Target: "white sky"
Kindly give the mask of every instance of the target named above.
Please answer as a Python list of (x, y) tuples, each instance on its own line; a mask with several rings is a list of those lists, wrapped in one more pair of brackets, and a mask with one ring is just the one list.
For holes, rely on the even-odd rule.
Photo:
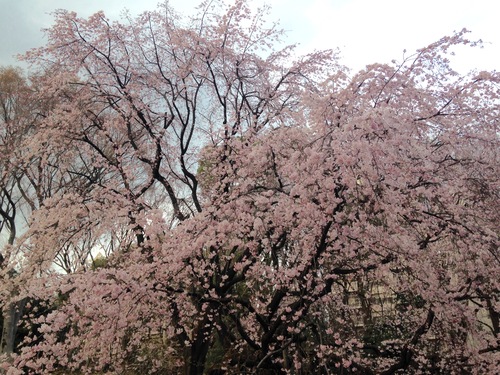
[[(483, 39), (486, 44), (482, 50), (460, 50), (453, 64), (458, 70), (464, 72), (471, 69), (499, 70), (500, 58), (500, 1), (495, 0), (290, 0), (253, 0), (254, 4), (269, 3), (273, 8), (269, 20), (280, 20), (281, 26), (288, 31), (288, 43), (300, 43), (299, 52), (306, 52), (315, 49), (340, 48), (344, 64), (356, 70), (370, 63), (383, 62), (401, 58), (403, 50), (413, 51), (465, 27), (472, 31), (471, 39)], [(63, 8), (75, 11), (83, 17), (102, 9), (109, 18), (116, 19), (125, 7), (134, 14), (155, 8), (159, 0), (0, 0), (0, 65), (14, 65), (18, 64), (12, 56), (44, 43), (43, 34), (40, 29), (51, 25), (53, 19), (50, 14), (54, 9)], [(171, 7), (189, 16), (201, 0), (169, 0)]]

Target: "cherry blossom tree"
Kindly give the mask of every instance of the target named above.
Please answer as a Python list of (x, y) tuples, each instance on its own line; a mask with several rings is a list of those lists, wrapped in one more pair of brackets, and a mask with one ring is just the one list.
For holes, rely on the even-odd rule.
[[(43, 120), (53, 108), (52, 101), (62, 102), (64, 98), (57, 98), (37, 91), (37, 77), (25, 78), (20, 70), (12, 68), (1, 69), (0, 82), (1, 102), (2, 106), (1, 139), (2, 158), (0, 162), (2, 177), (0, 184), (0, 213), (1, 217), (0, 228), (2, 243), (0, 250), (1, 275), (3, 282), (2, 294), (3, 308), (1, 352), (11, 353), (16, 339), (16, 322), (22, 314), (25, 299), (20, 296), (14, 279), (21, 275), (20, 268), (25, 268), (26, 253), (31, 252), (32, 248), (25, 240), (18, 241), (29, 228), (32, 232), (29, 236), (31, 241), (36, 237), (35, 232), (43, 229), (48, 222), (38, 219), (47, 206), (58, 200), (63, 195), (87, 196), (90, 189), (89, 181), (99, 178), (103, 171), (92, 166), (75, 145), (58, 145), (52, 142), (48, 143), (43, 132)], [(65, 238), (53, 252), (38, 251), (37, 262), (54, 263), (57, 268), (68, 273), (86, 267), (97, 242), (103, 246), (110, 245), (104, 238), (96, 238), (89, 225), (76, 226), (73, 221), (71, 235), (66, 231)], [(58, 218), (48, 225), (58, 226)], [(73, 241), (74, 233), (82, 233)], [(44, 220), (50, 220), (50, 216), (45, 216)], [(24, 246), (14, 246), (18, 242)]]
[[(29, 102), (29, 86), (21, 71), (12, 67), (0, 68), (0, 200), (0, 273), (11, 275), (16, 271), (9, 266), (9, 249), (14, 243), (22, 226), (22, 218), (26, 218), (27, 213), (22, 196), (24, 192), (21, 181), (22, 172), (16, 161), (16, 153), (19, 149), (23, 139), (30, 133), (30, 129), (33, 107)], [(0, 353), (13, 351), (17, 322), (22, 314), (22, 302), (20, 303), (7, 303), (2, 306)], [(7, 281), (2, 276), (3, 282)], [(2, 295), (7, 290), (2, 290)]]
[[(33, 329), (6, 367), (9, 373), (172, 373), (337, 374), (458, 373), (498, 373), (499, 339), (498, 165), (499, 74), (477, 71), (461, 77), (452, 70), (446, 57), (455, 45), (470, 44), (464, 30), (390, 64), (373, 64), (353, 76), (329, 50), (294, 59), (292, 48), (276, 49), (281, 31), (264, 23), (264, 9), (253, 14), (243, 0), (226, 7), (216, 2), (204, 2), (188, 24), (167, 6), (121, 22), (110, 22), (101, 12), (85, 20), (69, 12), (59, 12), (46, 47), (30, 52), (27, 58), (47, 71), (40, 80), (40, 96), (53, 98), (53, 105), (44, 118), (29, 149), (73, 150), (59, 160), (58, 172), (77, 174), (83, 182), (44, 199), (23, 239), (15, 246), (23, 261), (21, 277), (15, 279), (20, 296), (43, 302), (24, 319)], [(94, 239), (111, 239), (115, 249), (102, 267), (73, 269), (71, 275), (53, 271), (52, 262), (68, 244), (82, 244), (90, 233)], [(111, 236), (123, 229), (125, 236)]]
[(34, 98), (34, 88), (20, 70), (12, 68), (2, 68), (0, 72), (0, 95), (2, 112), (1, 121), (1, 155), (0, 166), (2, 174), (0, 182), (0, 214), (1, 218), (0, 229), (2, 240), (0, 255), (1, 272), (4, 285), (2, 292), (9, 296), (14, 297), (14, 301), (8, 302), (9, 298), (5, 298), (6, 303), (2, 307), (3, 314), (1, 352), (12, 352), (16, 335), (16, 322), (22, 314), (24, 299), (16, 300), (17, 288), (9, 282), (19, 275), (19, 271), (15, 253), (12, 249), (16, 241), (23, 233), (29, 225), (31, 218), (31, 213), (39, 209), (42, 202), (65, 186), (71, 185), (73, 190), (76, 179), (60, 173), (61, 169), (57, 167), (59, 156), (48, 152), (41, 152), (33, 153), (29, 146), (31, 138), (35, 136), (37, 120), (47, 108)]

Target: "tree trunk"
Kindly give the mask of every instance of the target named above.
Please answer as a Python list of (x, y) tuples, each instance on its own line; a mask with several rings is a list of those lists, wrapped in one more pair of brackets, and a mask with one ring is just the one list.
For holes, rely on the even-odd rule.
[(23, 313), (25, 304), (25, 299), (17, 302), (11, 303), (2, 311), (3, 321), (2, 332), (0, 344), (0, 354), (9, 354), (13, 353), (16, 336), (19, 320)]
[(205, 370), (207, 356), (211, 343), (211, 333), (213, 328), (213, 324), (208, 318), (208, 316), (212, 310), (210, 307), (206, 313), (204, 320), (199, 321), (196, 335), (194, 341), (191, 346), (191, 351), (189, 369), (189, 375), (203, 375)]
[(191, 362), (189, 368), (189, 375), (203, 375), (205, 368), (206, 360), (208, 352), (210, 345), (210, 340), (208, 337), (204, 339), (203, 334), (198, 336), (198, 337), (193, 344), (191, 350)]

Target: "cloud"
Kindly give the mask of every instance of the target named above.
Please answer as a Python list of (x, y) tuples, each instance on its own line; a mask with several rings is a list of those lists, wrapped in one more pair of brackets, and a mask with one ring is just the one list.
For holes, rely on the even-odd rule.
[(0, 0), (0, 32), (2, 36), (2, 43), (0, 43), (0, 66), (11, 65), (22, 65), (17, 62), (14, 56), (23, 53), (32, 48), (42, 46), (46, 41), (42, 29), (50, 27), (53, 22), (52, 13), (58, 9), (68, 9), (76, 12), (83, 17), (87, 17), (100, 10), (104, 10), (108, 17), (117, 19), (125, 7), (134, 14), (146, 10), (154, 9), (159, 0), (144, 0), (140, 2), (135, 1), (113, 0), (104, 1), (100, 0), (73, 1), (63, 0)]
[[(392, 0), (252, 0), (254, 7), (269, 2), (272, 6), (270, 21), (279, 20), (282, 28), (286, 30), (288, 43), (299, 43), (298, 53), (310, 52), (314, 49), (340, 48), (345, 64), (356, 70), (374, 62), (385, 62), (400, 58), (404, 49), (411, 51), (429, 44), (464, 27), (473, 31), (472, 38), (481, 38), (490, 43), (481, 51), (460, 50), (457, 66), (465, 70), (475, 67), (493, 70), (500, 59), (500, 23), (496, 19), (500, 11), (500, 2), (488, 0), (467, 1), (463, 0), (421, 0), (417, 2)], [(16, 60), (11, 56), (46, 43), (40, 29), (51, 26), (53, 19), (50, 13), (59, 8), (65, 8), (76, 11), (81, 17), (86, 17), (102, 9), (110, 18), (117, 19), (124, 8), (128, 8), (133, 15), (145, 10), (153, 10), (161, 0), (85, 0), (0, 0), (0, 32), (2, 36), (0, 47), (0, 65), (16, 64)], [(191, 14), (200, 0), (169, 0), (170, 5), (178, 11), (187, 15)]]
[(2, 43), (0, 43), (0, 65), (8, 65), (16, 63), (14, 55), (21, 53), (35, 46), (40, 45), (43, 41), (43, 36), (39, 29), (42, 27), (45, 15), (40, 13), (36, 8), (36, 3), (34, 3), (35, 7), (27, 8), (28, 2), (24, 0), (12, 1), (4, 0), (0, 0), (0, 8), (3, 14), (0, 21), (0, 33), (2, 36)]
[[(387, 62), (401, 57), (404, 49), (411, 51), (425, 46), (464, 27), (473, 30), (476, 37), (482, 33), (491, 37), (500, 35), (499, 24), (495, 18), (500, 8), (496, 3), (485, 0), (479, 0), (475, 2), (451, 0), (422, 0), (418, 2), (409, 2), (394, 0), (345, 0), (341, 1), (329, 0), (313, 0), (304, 13), (308, 23), (313, 30), (314, 35), (307, 45), (314, 48), (327, 48), (340, 47), (347, 65), (358, 69), (369, 63), (378, 62)], [(484, 59), (470, 60), (470, 67), (484, 63)], [(496, 40), (497, 50), (500, 40)], [(473, 59), (470, 55), (465, 59)]]

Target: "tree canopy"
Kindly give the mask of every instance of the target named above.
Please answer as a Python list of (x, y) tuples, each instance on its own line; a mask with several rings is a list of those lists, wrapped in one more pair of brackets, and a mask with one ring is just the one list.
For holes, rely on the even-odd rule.
[[(3, 367), (8, 374), (79, 373), (266, 374), (357, 374), (496, 373), (499, 369), (499, 251), (499, 75), (495, 72), (474, 72), (462, 77), (452, 70), (447, 57), (454, 45), (471, 44), (463, 30), (389, 64), (373, 64), (354, 74), (342, 66), (334, 50), (296, 57), (292, 47), (277, 48), (282, 31), (265, 21), (265, 9), (253, 13), (244, 0), (229, 6), (216, 2), (203, 2), (194, 18), (183, 19), (167, 6), (113, 23), (101, 12), (85, 20), (68, 11), (57, 12), (55, 24), (47, 31), (48, 44), (25, 55), (38, 72), (17, 91), (27, 96), (16, 118), (5, 114), (0, 122), (1, 174), (0, 233), (12, 235), (0, 252), (1, 300), (4, 305), (4, 331), (22, 314), (23, 339), (13, 353), (7, 349)], [(26, 223), (22, 231), (14, 232), (16, 209), (23, 210)], [(0, 94), (4, 83), (10, 76), (0, 71)]]

